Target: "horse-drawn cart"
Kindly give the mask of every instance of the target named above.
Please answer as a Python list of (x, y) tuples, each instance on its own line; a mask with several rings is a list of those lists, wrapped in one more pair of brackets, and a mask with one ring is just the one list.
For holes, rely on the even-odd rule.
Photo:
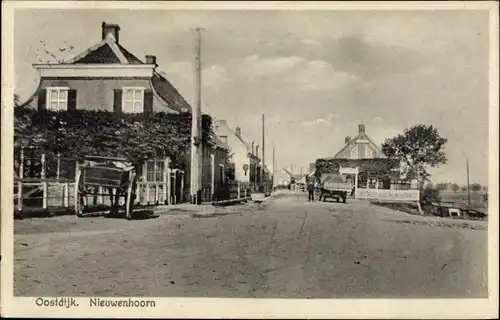
[(98, 195), (102, 196), (105, 194), (96, 192), (96, 190), (107, 190), (110, 198), (111, 206), (110, 215), (117, 215), (120, 208), (120, 198), (124, 198), (125, 215), (127, 219), (131, 219), (132, 210), (135, 198), (136, 182), (136, 170), (134, 165), (128, 160), (123, 158), (119, 158), (95, 156), (86, 156), (83, 164), (79, 166), (76, 173), (75, 190), (75, 210), (78, 217), (83, 216), (88, 206), (88, 195), (94, 196)]

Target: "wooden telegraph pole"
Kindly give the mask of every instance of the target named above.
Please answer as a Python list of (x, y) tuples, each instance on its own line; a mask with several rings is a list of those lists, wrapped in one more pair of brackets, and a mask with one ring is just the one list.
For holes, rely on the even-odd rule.
[(273, 144), (273, 156), (272, 154), (273, 162), (272, 179), (272, 187), (274, 188), (276, 182), (275, 181), (275, 170), (276, 166), (275, 155), (275, 147)]
[(264, 179), (265, 175), (265, 127), (264, 112), (262, 115), (262, 176), (261, 174), (263, 185), (263, 192), (266, 193), (267, 193), (266, 186), (267, 185)]
[(202, 164), (202, 157), (201, 120), (202, 116), (201, 109), (201, 85), (202, 81), (201, 74), (201, 32), (202, 28), (195, 28), (196, 36), (195, 65), (195, 90), (196, 104), (195, 108), (192, 112), (192, 127), (191, 134), (192, 138), (191, 161), (190, 188), (191, 198), (191, 204), (201, 204), (201, 198)]

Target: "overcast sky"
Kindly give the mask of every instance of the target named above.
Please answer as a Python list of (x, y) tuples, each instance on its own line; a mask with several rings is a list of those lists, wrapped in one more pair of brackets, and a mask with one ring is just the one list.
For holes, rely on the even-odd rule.
[[(143, 60), (146, 54), (157, 55), (157, 61), (168, 77), (190, 103), (194, 103), (193, 68), (194, 34), (192, 28), (199, 26), (206, 28), (203, 34), (203, 111), (215, 117), (227, 119), (232, 127), (239, 125), (246, 139), (261, 144), (261, 113), (266, 115), (266, 161), (271, 167), (272, 145), (276, 145), (276, 158), (279, 167), (307, 168), (307, 163), (319, 157), (333, 156), (343, 145), (345, 136), (356, 136), (358, 123), (363, 122), (370, 137), (379, 144), (410, 126), (418, 124), (433, 124), (448, 141), (446, 148), (449, 163), (432, 172), (434, 181), (466, 182), (465, 154), (470, 157), (471, 180), (486, 184), (488, 175), (488, 13), (479, 11), (219, 11), (192, 11), (60, 10), (17, 10), (15, 17), (15, 60), (16, 90), (24, 101), (36, 90), (38, 77), (30, 64), (54, 59), (43, 52), (43, 40), (48, 51), (60, 58), (69, 58), (100, 41), (101, 22), (117, 23), (121, 27), (120, 44)], [(71, 53), (57, 50), (72, 47)]]

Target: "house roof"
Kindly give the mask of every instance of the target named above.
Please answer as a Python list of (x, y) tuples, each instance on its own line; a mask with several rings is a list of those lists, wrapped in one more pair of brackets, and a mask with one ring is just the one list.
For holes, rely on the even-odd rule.
[(381, 157), (385, 157), (380, 149), (365, 132), (359, 132), (357, 136), (352, 139), (350, 139), (348, 143), (347, 143), (332, 157), (328, 158), (328, 159), (332, 159), (336, 158), (340, 155), (347, 149), (351, 147), (355, 144), (357, 140), (366, 140), (374, 147)]
[(211, 134), (212, 140), (215, 146), (219, 148), (226, 149), (224, 150), (228, 150), (230, 149), (228, 144), (222, 140), (213, 132)]
[[(228, 123), (224, 121), (226, 120), (218, 120), (219, 124), (216, 126), (223, 126), (232, 134), (238, 138), (238, 139), (244, 146), (245, 147), (248, 154), (252, 154), (252, 144), (247, 141), (239, 135), (232, 129), (226, 124)], [(258, 157), (253, 156), (256, 158)]]
[[(146, 64), (127, 50), (116, 41), (112, 34), (108, 34), (105, 39), (96, 44), (74, 57), (61, 63), (63, 64)], [(188, 102), (183, 97), (173, 85), (169, 82), (165, 73), (154, 71), (151, 80), (152, 87), (159, 98), (167, 103), (169, 107), (178, 112), (190, 112), (192, 109)]]

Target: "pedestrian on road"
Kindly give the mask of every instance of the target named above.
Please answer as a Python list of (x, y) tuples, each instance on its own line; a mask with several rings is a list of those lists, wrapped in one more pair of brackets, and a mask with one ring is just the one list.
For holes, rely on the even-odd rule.
[(314, 201), (314, 187), (315, 185), (312, 177), (308, 181), (307, 185), (308, 193), (308, 202), (312, 201), (313, 203)]

